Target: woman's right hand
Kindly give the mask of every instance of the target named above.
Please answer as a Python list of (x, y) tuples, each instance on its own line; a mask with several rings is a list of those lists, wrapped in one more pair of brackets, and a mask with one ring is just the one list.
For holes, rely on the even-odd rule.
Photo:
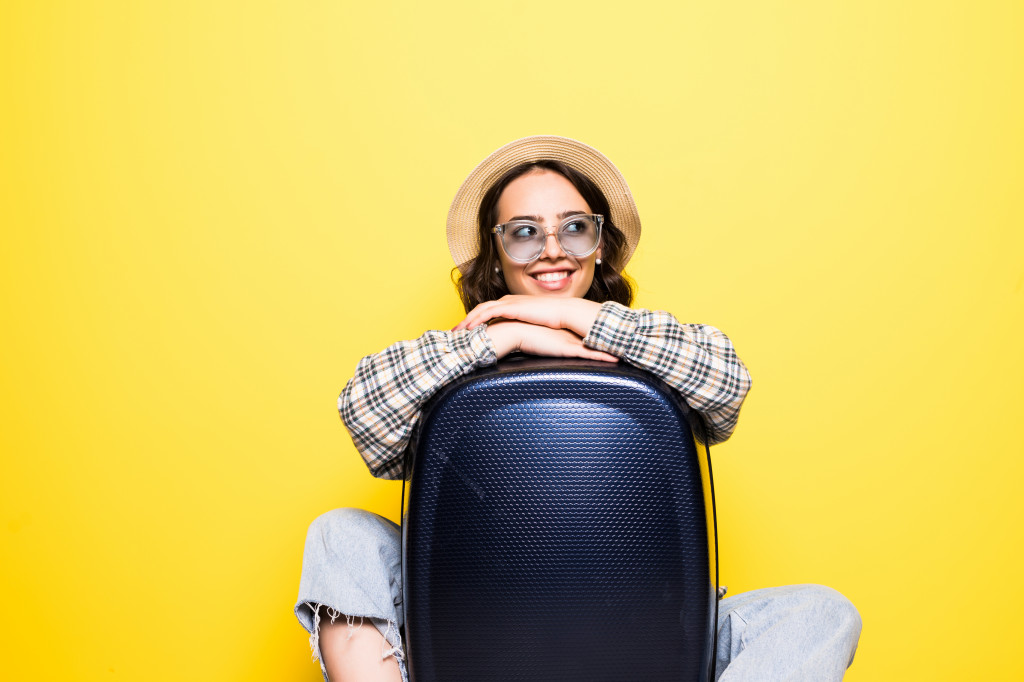
[(617, 356), (585, 347), (582, 338), (570, 330), (553, 328), (517, 321), (503, 320), (488, 324), (486, 332), (494, 344), (497, 357), (502, 358), (515, 350), (532, 355), (555, 357), (575, 357), (610, 362), (618, 362)]

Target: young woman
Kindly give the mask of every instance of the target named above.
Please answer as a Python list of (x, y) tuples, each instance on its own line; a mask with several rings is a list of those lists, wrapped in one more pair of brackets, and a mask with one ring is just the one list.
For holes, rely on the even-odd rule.
[[(425, 402), (448, 382), (517, 350), (531, 354), (628, 362), (662, 377), (704, 419), (712, 445), (730, 437), (751, 380), (727, 336), (711, 326), (680, 323), (668, 313), (630, 308), (634, 290), (622, 272), (640, 237), (640, 221), (627, 184), (613, 164), (596, 150), (568, 138), (542, 136), (516, 140), (493, 153), (470, 174), (454, 200), (448, 219), (448, 242), (460, 272), (458, 287), (468, 315), (450, 331), (429, 331), (416, 340), (400, 342), (362, 360), (339, 398), (339, 411), (371, 473), (382, 478), (401, 478), (403, 455)], [(310, 634), (314, 656), (320, 659), (325, 680), (405, 680), (399, 529), (389, 521), (360, 510), (342, 509), (325, 514), (312, 523), (307, 538), (296, 616)], [(826, 587), (807, 585), (758, 590), (720, 601), (716, 674), (720, 680), (839, 680), (852, 660), (861, 628), (859, 613), (842, 595)]]

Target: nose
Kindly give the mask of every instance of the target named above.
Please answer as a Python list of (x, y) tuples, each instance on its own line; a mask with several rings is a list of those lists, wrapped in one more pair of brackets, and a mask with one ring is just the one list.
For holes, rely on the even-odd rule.
[(557, 260), (564, 257), (567, 257), (558, 240), (555, 232), (547, 232), (545, 235), (545, 245), (544, 249), (541, 253), (540, 258), (551, 260)]

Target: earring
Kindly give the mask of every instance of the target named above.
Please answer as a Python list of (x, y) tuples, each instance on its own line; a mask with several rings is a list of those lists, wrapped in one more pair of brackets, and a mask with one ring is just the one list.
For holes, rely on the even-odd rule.
[(501, 271), (501, 267), (496, 265), (494, 269), (495, 273), (500, 273)]
[(598, 257), (595, 261), (596, 266), (597, 265), (601, 265), (602, 261), (602, 259)]

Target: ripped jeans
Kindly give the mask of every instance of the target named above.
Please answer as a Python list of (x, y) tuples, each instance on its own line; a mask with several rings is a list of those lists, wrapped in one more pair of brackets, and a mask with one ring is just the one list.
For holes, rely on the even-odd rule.
[[(797, 680), (840, 680), (853, 659), (861, 629), (861, 619), (854, 605), (833, 589), (817, 585), (796, 585), (756, 590), (720, 600), (719, 606), (716, 675), (718, 682)], [(309, 634), (314, 660), (321, 660), (321, 669), (327, 681), (319, 650), (319, 627), (321, 618), (345, 618), (349, 627), (375, 626), (384, 637), (381, 657), (395, 656), (404, 682), (409, 682), (402, 640), (401, 534), (397, 525), (374, 514), (358, 509), (336, 509), (315, 519), (307, 535), (299, 593), (294, 613)]]

